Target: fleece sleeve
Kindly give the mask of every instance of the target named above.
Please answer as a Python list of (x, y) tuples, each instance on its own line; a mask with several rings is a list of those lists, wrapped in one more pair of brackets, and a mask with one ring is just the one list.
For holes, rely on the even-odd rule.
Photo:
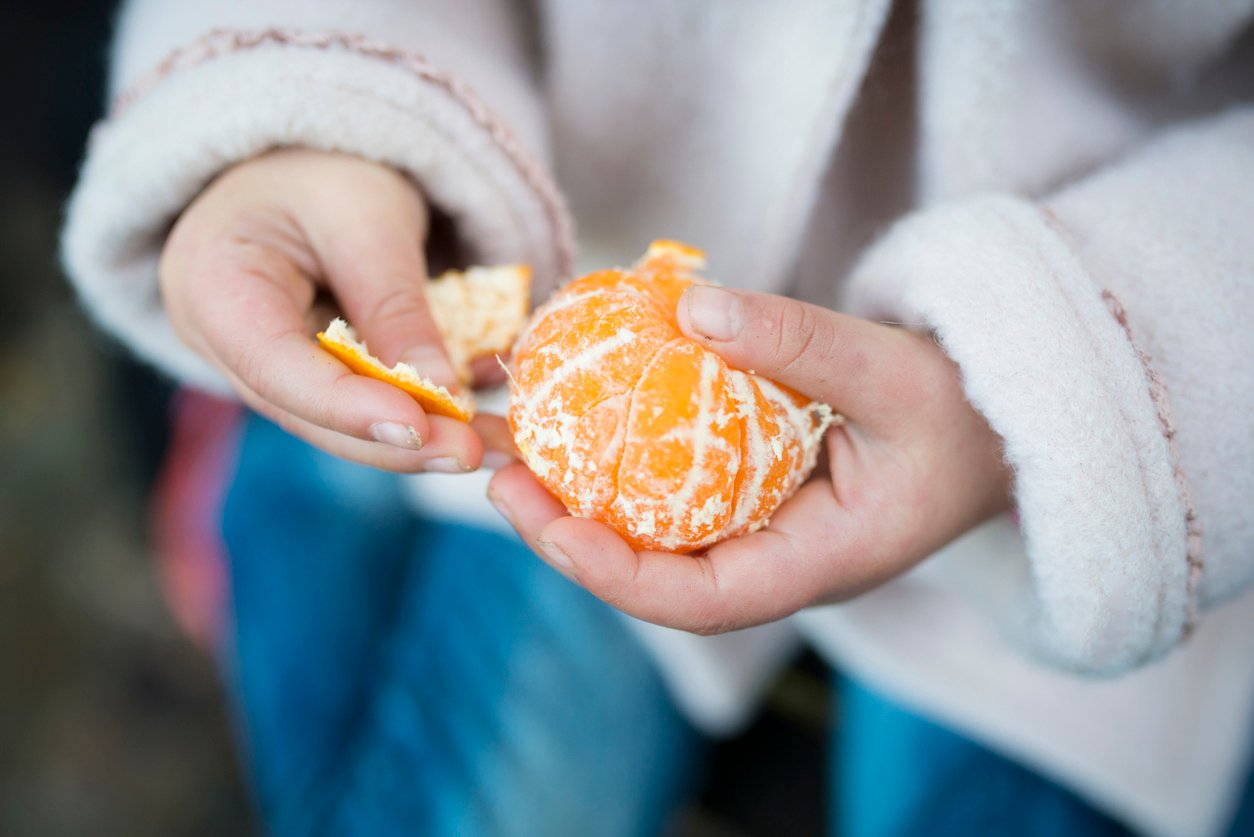
[(547, 170), (544, 118), (524, 21), (505, 0), (340, 0), (312, 4), (295, 0), (231, 0), (209, 3), (134, 0), (121, 13), (113, 56), (111, 112), (93, 130), (79, 182), (69, 204), (62, 245), (63, 261), (84, 302), (97, 321), (143, 357), (188, 383), (222, 391), (225, 385), (214, 371), (176, 339), (163, 313), (155, 279), (162, 240), (176, 216), (215, 175), (235, 163), (279, 146), (301, 146), (354, 154), (397, 167), (412, 177), (435, 207), (451, 218), (468, 253), (477, 261), (530, 263), (539, 287), (569, 270), (573, 246), (568, 217)]
[(862, 259), (851, 284), (850, 306), (857, 314), (930, 328), (961, 369), (966, 395), (1004, 440), (1005, 456), (1015, 472), (1016, 497), (1030, 565), (1003, 573), (1003, 588), (979, 592), (1021, 638), (1048, 660), (1074, 670), (1115, 673), (1160, 656), (1190, 633), (1199, 608), (1240, 592), (1254, 577), (1254, 343), (1254, 109), (1247, 107), (1172, 130), (1061, 192), (1035, 202), (1004, 194), (982, 195), (926, 209), (901, 221)]

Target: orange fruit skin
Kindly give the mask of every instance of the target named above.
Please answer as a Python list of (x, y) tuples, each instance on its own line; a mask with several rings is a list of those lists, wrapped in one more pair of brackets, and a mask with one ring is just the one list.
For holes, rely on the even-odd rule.
[[(451, 270), (427, 283), (425, 293), (429, 312), (439, 331), (451, 364), (464, 386), (471, 382), (470, 365), (472, 360), (507, 350), (527, 320), (531, 271), (526, 265), (501, 265), (493, 267), (473, 267), (463, 271)], [(385, 366), (357, 336), (356, 331), (339, 317), (315, 335), (321, 347), (356, 373), (381, 380), (399, 388), (415, 399), (427, 413), (469, 422), (475, 415), (475, 403), (471, 394), (454, 392), (425, 377), (415, 367), (402, 363)]]
[(320, 346), (356, 373), (383, 381), (399, 388), (414, 398), (427, 413), (449, 417), (464, 422), (469, 422), (474, 416), (473, 402), (463, 397), (455, 396), (446, 389), (418, 376), (411, 367), (406, 375), (399, 364), (391, 368), (386, 367), (368, 352), (364, 344), (347, 341), (321, 330), (316, 336)]
[(834, 419), (830, 408), (759, 376), (731, 368), (716, 354), (680, 333), (675, 310), (684, 291), (694, 283), (709, 283), (693, 271), (705, 264), (701, 251), (676, 242), (656, 241), (634, 268), (598, 271), (570, 282), (536, 312), (514, 348), (513, 386), (508, 417), (522, 458), (541, 482), (574, 515), (598, 520), (618, 531), (633, 548), (685, 553), (761, 528), (812, 471), (824, 432)]

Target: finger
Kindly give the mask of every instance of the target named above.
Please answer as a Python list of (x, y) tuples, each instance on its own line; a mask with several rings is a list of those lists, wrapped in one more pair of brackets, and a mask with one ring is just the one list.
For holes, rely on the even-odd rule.
[[(748, 597), (753, 590), (761, 590), (756, 618), (763, 621), (783, 616), (820, 602), (842, 601), (873, 588), (895, 574), (894, 567), (882, 559), (896, 548), (867, 528), (864, 516), (841, 504), (827, 480), (813, 480), (804, 486), (772, 516), (770, 524), (762, 530), (715, 545), (706, 555), (720, 571), (721, 588), (728, 593), (726, 601), (711, 606), (727, 609), (737, 597)], [(875, 525), (875, 533), (891, 532), (894, 521), (887, 518), (883, 526)]]
[[(768, 575), (771, 564), (780, 561), (780, 556), (745, 561), (744, 555), (732, 558), (738, 563), (756, 564), (759, 574), (746, 567), (716, 566), (709, 556), (633, 551), (621, 537), (599, 522), (569, 516), (565, 508), (542, 487), (523, 465), (500, 470), (489, 483), (488, 497), (524, 540), (546, 562), (616, 608), (645, 621), (702, 634), (714, 633), (768, 621), (803, 605), (787, 600), (773, 599), (774, 585), (761, 586), (755, 574)], [(732, 587), (719, 576), (720, 572), (731, 574)], [(738, 578), (747, 590), (734, 586)], [(746, 591), (753, 601), (743, 601)]]
[(814, 399), (829, 403), (855, 421), (896, 406), (898, 396), (909, 388), (912, 365), (906, 361), (911, 345), (903, 331), (780, 296), (743, 292), (699, 284), (688, 289), (678, 304), (677, 317), (684, 334), (714, 349), (733, 368), (751, 371), (786, 385)]
[(539, 483), (525, 465), (518, 463), (498, 470), (489, 482), (487, 494), (490, 501), (530, 547), (539, 554), (538, 534), (546, 525), (569, 514), (564, 506)]
[(568, 567), (566, 573), (612, 606), (643, 620), (704, 635), (740, 629), (776, 620), (816, 603), (846, 599), (883, 582), (890, 574), (878, 551), (867, 548), (852, 517), (841, 510), (825, 482), (812, 481), (779, 510), (768, 529), (719, 544), (702, 554), (680, 555), (658, 552), (635, 552), (614, 532), (594, 521), (566, 517), (553, 520), (531, 536), (551, 564)]
[(572, 517), (534, 478), (523, 465), (500, 470), (489, 485), (489, 498), (525, 540), (546, 562), (616, 608), (646, 621), (700, 634), (719, 633), (773, 621), (815, 603), (846, 599), (881, 583), (909, 563), (887, 564), (879, 558), (885, 551), (868, 542), (854, 514), (842, 507), (826, 481), (812, 481), (780, 508), (767, 529), (711, 547), (705, 554), (681, 555), (651, 551), (635, 552), (617, 533), (595, 521)]
[(414, 366), (420, 373), (441, 385), (454, 389), (460, 384), (446, 353), (441, 335), (428, 309), (425, 293), (427, 273), (423, 244), (426, 217), (416, 192), (412, 195), (418, 206), (395, 206), (401, 199), (362, 207), (347, 218), (337, 212), (332, 229), (318, 230), (319, 220), (311, 221), (311, 237), (321, 260), (325, 280), (331, 287), (347, 317), (374, 354), (388, 367), (401, 360)]
[(252, 409), (299, 438), (331, 454), (369, 466), (402, 473), (465, 473), (475, 470), (482, 458), (483, 450), (476, 434), (464, 423), (444, 417), (431, 416), (429, 435), (420, 449), (397, 441), (368, 441), (352, 437), (309, 422), (278, 407), (243, 387), (239, 387), (241, 399)]
[(411, 396), (385, 383), (355, 374), (316, 346), (305, 330), (304, 314), (313, 292), (307, 280), (290, 261), (273, 251), (249, 245), (234, 247), (197, 266), (187, 285), (190, 303), (184, 307), (206, 355), (234, 380), (239, 390), (256, 395), (255, 409), (272, 404), (276, 412), (291, 414), (306, 422), (361, 440), (402, 439), (412, 434), (415, 449), (431, 437), (429, 418)]
[(494, 355), (478, 358), (471, 362), (471, 378), (476, 388), (486, 388), (500, 385), (509, 378), (505, 368), (502, 363), (507, 359)]
[(481, 439), (484, 450), (482, 466), (494, 469), (498, 469), (519, 461), (519, 454), (513, 440), (513, 436), (508, 424), (503, 417), (487, 414), (479, 414), (471, 421), (471, 426)]
[(530, 536), (544, 559), (610, 605), (628, 614), (649, 622), (701, 634), (712, 634), (764, 621), (750, 610), (741, 610), (734, 619), (727, 619), (732, 609), (722, 606), (728, 595), (719, 591), (719, 580), (711, 563), (703, 554), (683, 555), (651, 551), (636, 552), (616, 532), (596, 521), (563, 516)]

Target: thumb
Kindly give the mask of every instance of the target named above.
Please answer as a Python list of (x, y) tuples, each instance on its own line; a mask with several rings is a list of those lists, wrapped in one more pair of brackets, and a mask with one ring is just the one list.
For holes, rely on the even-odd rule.
[(684, 335), (709, 347), (734, 368), (760, 375), (834, 406), (851, 418), (877, 414), (885, 405), (890, 390), (883, 385), (902, 368), (904, 343), (896, 329), (781, 296), (737, 291), (710, 285), (694, 285), (685, 292), (678, 305), (677, 318)]
[(445, 350), (442, 336), (429, 311), (425, 291), (427, 276), (426, 262), (420, 238), (404, 228), (376, 225), (367, 229), (344, 231), (323, 256), (328, 280), (334, 294), (349, 321), (367, 343), (372, 353), (389, 366), (401, 360), (413, 365), (419, 373), (444, 386), (455, 388), (459, 381)]

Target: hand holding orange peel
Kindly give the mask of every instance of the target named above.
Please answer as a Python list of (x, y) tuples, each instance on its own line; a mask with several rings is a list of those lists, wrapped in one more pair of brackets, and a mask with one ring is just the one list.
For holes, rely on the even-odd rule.
[[(527, 317), (531, 273), (526, 266), (475, 267), (463, 272), (451, 271), (427, 283), (426, 296), (429, 310), (443, 338), (446, 351), (464, 386), (470, 383), (470, 362), (480, 357), (506, 353)], [(475, 415), (474, 399), (468, 394), (455, 393), (432, 381), (411, 365), (403, 362), (388, 367), (371, 354), (365, 343), (359, 341), (355, 332), (343, 319), (336, 318), (317, 337), (321, 346), (354, 371), (393, 384), (410, 395), (429, 413), (469, 422)]]

